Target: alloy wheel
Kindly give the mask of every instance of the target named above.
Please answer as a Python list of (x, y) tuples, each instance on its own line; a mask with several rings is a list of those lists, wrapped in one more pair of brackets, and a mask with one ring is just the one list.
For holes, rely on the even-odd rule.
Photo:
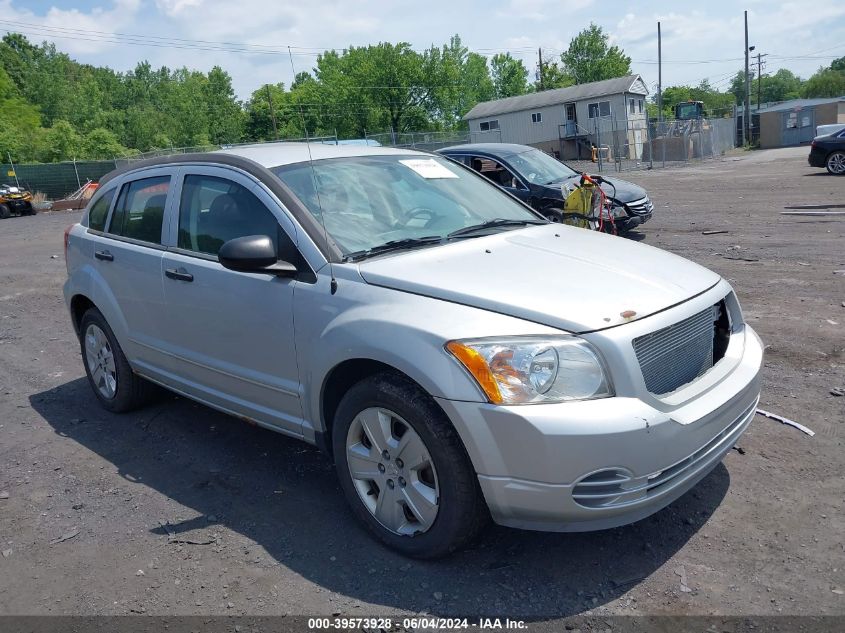
[(841, 152), (835, 152), (828, 158), (827, 165), (830, 172), (839, 175), (845, 174), (845, 153)]
[(439, 511), (439, 491), (437, 475), (432, 458), (422, 439), (406, 420), (386, 408), (366, 408), (356, 415), (351, 424), (346, 438), (346, 456), (349, 472), (362, 503), (383, 527), (395, 534), (409, 536), (427, 531), (433, 525)]
[(101, 395), (107, 399), (113, 398), (117, 390), (117, 373), (113, 351), (105, 332), (98, 326), (92, 323), (86, 329), (84, 342), (85, 358), (93, 384)]

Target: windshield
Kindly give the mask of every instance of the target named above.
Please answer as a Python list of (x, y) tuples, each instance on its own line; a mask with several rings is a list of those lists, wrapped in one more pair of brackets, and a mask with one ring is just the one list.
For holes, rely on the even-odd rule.
[[(529, 210), (483, 178), (445, 159), (418, 155), (367, 156), (330, 159), (282, 166), (271, 169), (294, 193), (315, 218), (321, 222), (345, 255), (366, 251), (390, 242), (435, 236), (444, 238), (455, 231), (494, 220), (542, 221)], [(512, 224), (496, 226), (495, 230), (507, 230)]]
[(528, 151), (511, 156), (507, 158), (512, 167), (525, 179), (534, 184), (544, 185), (562, 181), (578, 174), (564, 164), (540, 150), (533, 149)]

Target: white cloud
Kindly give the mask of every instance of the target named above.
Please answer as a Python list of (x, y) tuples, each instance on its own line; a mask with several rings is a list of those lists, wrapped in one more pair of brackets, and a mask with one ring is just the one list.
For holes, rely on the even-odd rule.
[(566, 21), (571, 21), (576, 14), (574, 12), (585, 8), (592, 4), (594, 0), (509, 0), (506, 7), (496, 10), (496, 16), (517, 21), (523, 19), (541, 22), (558, 22), (562, 24)]
[[(44, 15), (37, 15), (28, 8), (17, 9), (10, 0), (0, 0), (0, 13), (4, 19), (25, 24), (19, 27), (31, 41), (54, 40), (58, 48), (72, 55), (95, 54), (103, 53), (118, 46), (108, 37), (132, 23), (141, 5), (141, 0), (113, 0), (108, 8), (97, 6), (86, 12), (73, 8), (64, 9), (54, 6), (50, 7)], [(75, 29), (74, 34), (68, 33), (67, 29)]]
[(175, 16), (187, 10), (201, 7), (204, 1), (205, 0), (156, 0), (155, 4), (162, 12), (169, 16)]

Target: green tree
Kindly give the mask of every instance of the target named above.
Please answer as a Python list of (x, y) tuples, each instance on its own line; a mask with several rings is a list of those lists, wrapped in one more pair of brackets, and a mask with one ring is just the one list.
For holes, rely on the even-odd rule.
[(549, 60), (544, 60), (541, 68), (538, 63), (537, 76), (537, 80), (534, 85), (535, 91), (540, 91), (540, 75), (542, 72), (542, 90), (546, 90), (572, 86), (575, 82), (573, 77), (565, 72), (555, 61)]
[(783, 101), (799, 98), (801, 94), (803, 81), (788, 69), (780, 69), (772, 75), (763, 75), (762, 79), (758, 77), (755, 81), (752, 93), (754, 102), (757, 103), (757, 94), (759, 89), (761, 103), (767, 103)]
[[(286, 92), (283, 82), (276, 84), (266, 84), (254, 91), (245, 105), (245, 133), (251, 140), (272, 140), (285, 137), (289, 120), (294, 112), (289, 108), (290, 100), (290, 94)], [(275, 115), (277, 132), (274, 132), (273, 119)]]
[(244, 126), (244, 111), (236, 99), (230, 75), (218, 66), (214, 66), (208, 74), (207, 80), (203, 86), (203, 99), (206, 106), (206, 112), (208, 124), (208, 136), (214, 144), (235, 143), (242, 139)]
[(43, 136), (43, 145), (41, 149), (39, 159), (45, 162), (52, 162), (73, 160), (83, 156), (81, 139), (79, 135), (70, 123), (64, 120), (56, 120)]
[(839, 71), (831, 67), (827, 68), (821, 68), (807, 80), (803, 87), (803, 96), (809, 98), (834, 97), (845, 95), (845, 72)]
[[(708, 116), (720, 116), (732, 110), (735, 101), (732, 92), (721, 92), (713, 88), (706, 79), (697, 86), (671, 86), (663, 89), (663, 118), (668, 119), (675, 119), (675, 106), (679, 103), (686, 101), (701, 101)], [(652, 106), (649, 110), (649, 117), (657, 117), (656, 103), (657, 95), (652, 96)]]
[(734, 96), (736, 103), (740, 105), (744, 104), (745, 94), (746, 89), (745, 84), (745, 76), (744, 71), (740, 70), (733, 77), (728, 91)]
[(513, 58), (509, 53), (497, 53), (492, 58), (490, 63), (492, 80), (496, 99), (525, 94), (529, 90), (527, 81), (528, 71), (521, 60)]
[(591, 23), (589, 27), (583, 30), (571, 40), (569, 47), (561, 56), (561, 61), (563, 65), (563, 72), (573, 78), (576, 83), (586, 83), (630, 75), (631, 71), (631, 59), (617, 46), (609, 46), (607, 35), (600, 26)]
[(123, 156), (127, 154), (127, 149), (120, 144), (115, 134), (109, 130), (102, 128), (95, 128), (86, 133), (82, 139), (81, 146), (83, 158), (94, 160), (110, 159)]
[(14, 161), (33, 160), (35, 151), (34, 142), (41, 133), (41, 116), (37, 107), (26, 102), (20, 95), (8, 73), (0, 65), (0, 156), (4, 162), (10, 155)]

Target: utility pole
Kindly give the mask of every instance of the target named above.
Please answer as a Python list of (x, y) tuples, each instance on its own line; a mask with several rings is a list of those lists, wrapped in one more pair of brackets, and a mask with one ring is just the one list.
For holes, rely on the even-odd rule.
[(757, 99), (758, 113), (761, 106), (762, 82), (762, 64), (765, 64), (765, 62), (760, 60), (769, 54), (765, 54), (757, 53), (757, 77), (758, 81), (757, 94)]
[(538, 47), (538, 53), (539, 83), (539, 87), (540, 91), (544, 91), (543, 76), (543, 70), (542, 49)]
[(660, 21), (657, 23), (658, 31), (658, 122), (662, 122), (663, 118), (662, 80), (662, 50), (661, 27)]
[(274, 140), (278, 140), (277, 122), (274, 111), (270, 87), (269, 83), (266, 85), (269, 107), (273, 128), (274, 136)]
[(750, 141), (750, 91), (749, 68), (749, 53), (748, 28), (747, 9), (744, 13), (745, 31), (745, 81), (743, 127), (743, 145), (747, 145)]

